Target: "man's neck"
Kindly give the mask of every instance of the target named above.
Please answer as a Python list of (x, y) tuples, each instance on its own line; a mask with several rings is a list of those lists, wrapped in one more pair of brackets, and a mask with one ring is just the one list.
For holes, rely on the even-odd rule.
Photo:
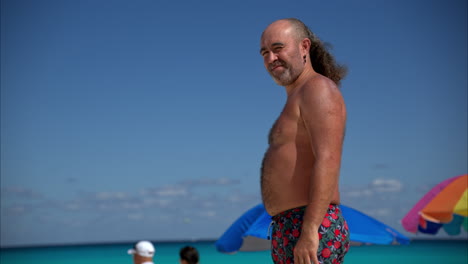
[(287, 86), (285, 86), (286, 91), (288, 96), (290, 96), (296, 88), (300, 87), (311, 78), (317, 75), (319, 73), (316, 73), (312, 67), (313, 66), (307, 65), (302, 72), (295, 81), (291, 84)]

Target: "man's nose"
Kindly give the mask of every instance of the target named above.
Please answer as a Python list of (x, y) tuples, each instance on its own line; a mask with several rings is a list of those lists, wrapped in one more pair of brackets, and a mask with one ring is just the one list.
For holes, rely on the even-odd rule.
[(278, 58), (278, 57), (275, 53), (271, 52), (269, 52), (265, 57), (265, 62), (267, 63), (271, 63), (277, 60)]

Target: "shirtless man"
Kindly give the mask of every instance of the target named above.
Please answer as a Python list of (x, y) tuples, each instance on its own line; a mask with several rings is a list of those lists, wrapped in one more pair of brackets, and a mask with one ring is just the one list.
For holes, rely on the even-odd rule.
[(268, 26), (262, 34), (260, 52), (263, 58), (265, 67), (277, 84), (286, 87), (287, 98), (284, 108), (271, 130), (269, 136), (269, 147), (263, 159), (261, 173), (261, 187), (263, 203), (268, 213), (273, 216), (272, 247), (272, 256), (274, 263), (294, 263), (298, 264), (341, 263), (349, 247), (349, 230), (339, 207), (340, 199), (338, 184), (346, 117), (345, 104), (339, 89), (339, 83), (346, 73), (346, 69), (336, 63), (321, 41), (298, 19), (282, 19), (274, 22)]

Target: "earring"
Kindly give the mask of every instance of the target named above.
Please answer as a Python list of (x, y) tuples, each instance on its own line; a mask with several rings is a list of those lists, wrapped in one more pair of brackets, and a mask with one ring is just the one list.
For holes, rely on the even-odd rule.
[(306, 62), (306, 55), (303, 56), (304, 61), (304, 65)]

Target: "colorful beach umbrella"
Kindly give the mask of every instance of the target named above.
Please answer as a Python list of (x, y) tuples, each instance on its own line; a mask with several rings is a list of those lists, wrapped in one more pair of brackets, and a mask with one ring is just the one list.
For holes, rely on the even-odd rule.
[(461, 233), (461, 226), (463, 226), (464, 230), (468, 232), (468, 174), (463, 175), (450, 178), (440, 183), (434, 187), (427, 193), (417, 203), (405, 216), (402, 220), (402, 226), (408, 231), (414, 233), (420, 232), (430, 234), (436, 234), (442, 228), (450, 235), (457, 235)]
[[(262, 203), (257, 205), (247, 211), (233, 223), (215, 243), (217, 250), (224, 253), (233, 253), (239, 251), (257, 251), (270, 249), (270, 242), (268, 238), (270, 231), (271, 216), (269, 216)], [(409, 238), (403, 235), (394, 229), (359, 211), (344, 205), (339, 205), (348, 224), (350, 232), (350, 238), (353, 243), (378, 244), (409, 244)]]

